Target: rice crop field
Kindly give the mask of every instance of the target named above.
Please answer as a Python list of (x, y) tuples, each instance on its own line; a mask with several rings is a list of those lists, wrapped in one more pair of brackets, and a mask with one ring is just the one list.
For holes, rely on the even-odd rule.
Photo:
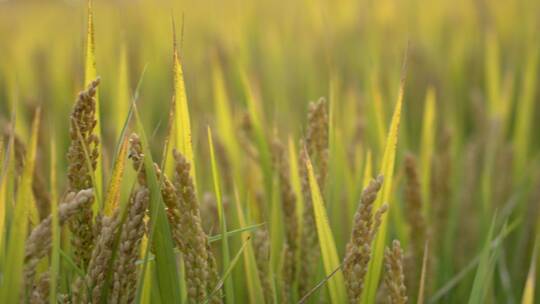
[(540, 0), (443, 0), (256, 0), (156, 0), (0, 0), (0, 303), (365, 303), (490, 303), (540, 304)]

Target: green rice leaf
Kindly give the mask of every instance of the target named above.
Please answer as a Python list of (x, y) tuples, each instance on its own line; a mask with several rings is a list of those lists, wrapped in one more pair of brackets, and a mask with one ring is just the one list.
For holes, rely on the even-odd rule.
[(217, 292), (221, 289), (224, 283), (229, 278), (232, 271), (237, 263), (239, 259), (246, 247), (246, 246), (250, 240), (249, 236), (243, 243), (241, 247), (237, 253), (231, 261), (230, 265), (226, 268), (223, 274), (221, 279), (220, 279), (210, 295), (208, 296), (206, 301), (204, 302), (207, 303), (208, 299), (212, 298), (215, 294)]
[[(406, 70), (405, 67), (406, 61), (405, 61), (397, 99), (388, 134), (382, 160), (381, 172), (386, 180), (381, 190), (382, 195), (379, 195), (372, 209), (377, 210), (384, 203), (388, 203), (391, 209), (390, 202), (393, 186), (394, 167), (395, 163), (399, 129), (401, 117), (403, 94)], [(374, 241), (373, 251), (365, 281), (365, 286), (362, 298), (362, 303), (374, 303), (381, 273), (386, 237), (388, 226), (388, 217), (383, 217), (381, 223), (379, 230)]]
[[(208, 140), (210, 152), (212, 172), (215, 194), (216, 196), (218, 213), (221, 230), (222, 235), (227, 235), (227, 229), (226, 218), (222, 201), (221, 187), (220, 182), (220, 177), (215, 157), (212, 137), (212, 133), (210, 127), (207, 128), (208, 136)], [(222, 239), (222, 263), (224, 269), (228, 269), (230, 262), (229, 244), (227, 236)], [(234, 303), (234, 283), (232, 278), (227, 278), (225, 281), (225, 291), (226, 301), (229, 303)]]
[(491, 284), (499, 247), (499, 246), (492, 248), (491, 244), (495, 227), (495, 217), (494, 217), (488, 233), (486, 241), (480, 257), (479, 263), (469, 299), (469, 304), (480, 303), (484, 303)]
[(531, 128), (533, 117), (535, 102), (535, 97), (537, 78), (537, 70), (539, 57), (538, 54), (538, 45), (536, 44), (531, 47), (525, 61), (524, 71), (520, 96), (517, 103), (515, 125), (513, 139), (515, 157), (514, 178), (516, 182), (520, 181), (523, 175), (529, 153), (531, 138)]
[[(165, 211), (165, 205), (162, 198), (158, 179), (154, 168), (154, 164), (145, 132), (136, 107), (134, 104), (134, 109), (135, 119), (140, 137), (144, 155), (144, 165), (148, 181), (148, 187), (150, 191), (150, 221), (151, 221), (149, 241), (152, 245), (156, 255), (155, 264), (155, 272), (157, 283), (157, 289), (161, 298), (169, 300), (174, 303), (181, 303), (180, 283), (173, 242), (167, 217)], [(145, 261), (149, 256), (149, 250), (150, 246), (147, 246), (147, 251), (145, 255)]]
[[(56, 139), (54, 135), (51, 136), (50, 167), (50, 177), (51, 199), (51, 215), (52, 239), (51, 260), (50, 273), (60, 273), (60, 260), (61, 230), (58, 217), (58, 195), (56, 190), (57, 180), (57, 175), (56, 168), (57, 164), (56, 157)], [(57, 276), (50, 276), (50, 285), (49, 304), (57, 304)]]
[[(340, 263), (333, 235), (331, 230), (320, 190), (312, 166), (311, 161), (308, 159), (306, 164), (307, 168), (314, 212), (316, 221), (317, 231), (323, 262), (325, 273), (328, 277), (333, 273), (335, 269), (340, 267)], [(345, 303), (347, 298), (345, 287), (344, 278), (342, 272), (338, 271), (327, 282), (328, 289), (332, 303)]]
[(30, 210), (36, 208), (30, 205), (33, 196), (32, 187), (39, 128), (40, 124), (40, 110), (38, 109), (35, 113), (31, 131), (31, 135), (27, 150), (25, 163), (19, 184), (13, 213), (13, 217), (7, 245), (6, 261), (5, 270), (3, 276), (10, 279), (3, 280), (0, 290), (0, 298), (3, 303), (19, 303), (21, 292), (24, 259), (25, 241), (27, 236), (29, 215)]
[[(251, 303), (264, 303), (264, 294), (260, 280), (259, 273), (253, 247), (250, 241), (243, 252), (244, 260), (244, 268), (246, 272), (246, 282), (248, 290), (248, 295)], [(242, 226), (246, 226), (246, 219), (243, 211), (240, 202), (238, 191), (235, 191), (235, 197), (236, 203), (235, 203), (239, 224)], [(242, 239), (248, 239), (251, 235), (245, 230), (242, 234)]]

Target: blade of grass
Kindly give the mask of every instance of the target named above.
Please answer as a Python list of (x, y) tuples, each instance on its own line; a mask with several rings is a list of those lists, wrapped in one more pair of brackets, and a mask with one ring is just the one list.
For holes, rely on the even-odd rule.
[[(334, 270), (339, 267), (340, 263), (331, 229), (329, 223), (320, 191), (313, 169), (310, 159), (308, 158), (306, 165), (308, 173), (309, 181), (318, 235), (325, 273), (329, 277)], [(332, 303), (342, 303), (346, 302), (347, 296), (345, 288), (344, 278), (342, 272), (339, 271), (328, 280), (328, 289)]]
[(122, 181), (125, 166), (128, 147), (128, 138), (124, 136), (121, 140), (121, 144), (120, 149), (115, 158), (111, 178), (108, 184), (107, 194), (106, 194), (104, 206), (104, 215), (111, 216), (118, 207), (120, 195), (120, 188)]
[[(280, 261), (282, 257), (282, 253), (284, 234), (284, 230), (283, 225), (279, 224), (274, 224), (269, 226), (270, 238), (270, 259), (269, 276), (273, 278), (273, 272), (279, 272), (280, 265)], [(271, 200), (271, 206), (269, 223), (283, 223), (283, 217), (281, 205), (279, 199), (279, 191), (273, 190)], [(279, 187), (279, 181), (274, 177), (273, 188), (276, 189)]]
[(494, 217), (486, 239), (486, 243), (481, 253), (479, 263), (469, 299), (469, 304), (480, 303), (484, 303), (491, 284), (496, 261), (499, 246), (492, 248), (491, 243), (495, 227), (495, 217)]
[(9, 279), (3, 281), (0, 290), (0, 298), (3, 303), (15, 303), (19, 302), (21, 294), (22, 278), (24, 259), (25, 242), (27, 235), (29, 210), (34, 207), (29, 205), (33, 196), (32, 189), (32, 185), (40, 120), (40, 109), (35, 112), (25, 163), (19, 184), (14, 211), (13, 219), (9, 235), (6, 257), (6, 261), (4, 277)]
[(536, 89), (535, 85), (537, 81), (538, 51), (538, 45), (533, 45), (530, 49), (525, 61), (523, 80), (520, 94), (521, 94), (517, 104), (516, 113), (515, 127), (513, 136), (515, 156), (514, 179), (517, 183), (524, 174), (523, 174), (529, 153), (530, 142), (531, 138), (530, 135), (535, 103), (535, 98), (534, 97)]
[(426, 241), (424, 249), (423, 261), (422, 264), (421, 275), (419, 285), (417, 304), (424, 304), (425, 288), (426, 278), (429, 253), (429, 243), (430, 242)]
[[(481, 257), (481, 254), (478, 254), (462, 269), (453, 277), (445, 283), (442, 287), (437, 290), (429, 300), (428, 303), (432, 304), (437, 303), (454, 288), (465, 278), (467, 274), (473, 270), (480, 261)], [(490, 244), (491, 248), (495, 248), (500, 245), (503, 240), (519, 225), (519, 220), (515, 220), (515, 221), (502, 230), (497, 237), (493, 239)]]
[[(220, 175), (216, 162), (215, 158), (212, 134), (210, 127), (208, 127), (207, 130), (211, 161), (212, 173), (215, 193), (216, 197), (219, 220), (221, 228), (222, 235), (227, 235), (227, 231), (226, 216), (224, 212), (224, 209), (221, 196)], [(223, 269), (228, 269), (230, 262), (230, 258), (228, 238), (226, 237), (222, 239), (222, 259)], [(225, 295), (227, 303), (234, 303), (234, 283), (232, 277), (225, 280)]]
[(531, 259), (531, 263), (523, 294), (522, 300), (522, 304), (531, 304), (535, 303), (535, 295), (536, 273), (536, 265), (537, 257), (538, 243), (536, 242), (534, 247), (533, 252)]
[[(122, 43), (120, 50), (120, 56), (118, 64), (118, 74), (116, 90), (116, 98), (114, 102), (114, 106), (115, 108), (114, 112), (120, 115), (124, 115), (129, 112), (130, 102), (129, 76), (128, 67), (128, 63), (127, 52), (126, 48), (125, 43)], [(115, 127), (115, 135), (118, 139), (124, 127), (124, 121), (121, 119), (117, 119)]]
[[(50, 271), (54, 274), (60, 273), (60, 240), (61, 236), (58, 215), (58, 197), (56, 189), (57, 181), (57, 177), (56, 168), (57, 164), (56, 155), (56, 139), (53, 133), (51, 137), (50, 156), (50, 170), (51, 216), (52, 238), (51, 261)], [(57, 275), (50, 276), (50, 283), (49, 304), (57, 304)]]
[[(255, 230), (267, 224), (265, 223), (258, 223), (260, 224), (255, 224), (236, 229), (227, 231), (226, 235), (227, 239), (238, 234), (241, 234), (245, 232), (250, 232)], [(210, 243), (222, 240), (223, 238), (223, 234), (218, 234), (209, 237), (209, 241)], [(243, 227), (245, 225), (245, 221), (244, 221), (240, 223)]]
[(9, 168), (13, 166), (9, 161), (10, 157), (10, 150), (8, 145), (4, 150), (3, 136), (0, 140), (0, 161), (2, 165), (0, 173), (0, 265), (3, 270), (4, 252), (4, 235), (6, 230), (5, 225), (7, 206), (8, 201), (7, 196), (8, 179), (14, 175), (8, 175)]
[(328, 275), (322, 280), (318, 283), (298, 301), (298, 304), (302, 304), (306, 302), (309, 298), (311, 296), (319, 289), (327, 283), (329, 279), (333, 277), (334, 273), (335, 274), (342, 269), (341, 268), (342, 265), (341, 265), (335, 269)]
[(196, 164), (194, 158), (192, 143), (192, 133), (190, 121), (189, 109), (184, 80), (183, 68), (181, 59), (177, 45), (176, 36), (176, 32), (173, 19), (173, 55), (174, 94), (175, 106), (175, 117), (174, 138), (176, 147), (186, 158), (191, 165), (190, 173), (193, 179), (196, 189)]
[[(181, 303), (180, 284), (173, 242), (168, 221), (165, 212), (165, 205), (162, 198), (158, 179), (155, 171), (151, 154), (144, 130), (136, 105), (134, 105), (134, 111), (137, 128), (139, 132), (144, 155), (144, 166), (147, 176), (150, 193), (150, 232), (149, 243), (151, 243), (156, 255), (155, 268), (155, 272), (157, 280), (157, 288), (159, 292), (160, 298), (169, 300), (174, 303)], [(148, 248), (144, 259), (148, 258), (150, 245)]]
[[(385, 179), (385, 181), (381, 191), (382, 195), (378, 196), (373, 207), (375, 211), (384, 203), (389, 203), (392, 194), (394, 169), (395, 161), (402, 107), (403, 95), (406, 73), (407, 53), (405, 53), (405, 59), (403, 65), (401, 78), (398, 95), (387, 138), (382, 161), (381, 171)], [(362, 303), (374, 303), (379, 282), (384, 254), (385, 245), (388, 222), (388, 217), (383, 217), (381, 223), (379, 230), (375, 238), (372, 258), (369, 263), (367, 275), (365, 281), (366, 283), (362, 297)]]
[(260, 166), (263, 172), (266, 197), (272, 197), (271, 195), (273, 179), (273, 173), (271, 163), (271, 158), (269, 146), (265, 135), (264, 128), (265, 124), (263, 118), (263, 113), (259, 96), (255, 94), (255, 92), (246, 73), (242, 69), (241, 74), (241, 78), (242, 82), (249, 114), (253, 128), (257, 147), (259, 154)]
[(241, 247), (234, 257), (231, 261), (231, 262), (225, 270), (221, 278), (212, 292), (207, 298), (205, 302), (206, 303), (221, 289), (224, 283), (229, 277), (232, 271), (237, 263), (239, 259), (246, 247), (251, 238), (252, 237), (248, 237), (243, 243)]
[(236, 138), (234, 123), (232, 119), (231, 108), (227, 95), (223, 73), (220, 64), (215, 60), (213, 67), (213, 79), (214, 97), (216, 113), (216, 122), (218, 129), (219, 138), (223, 139), (223, 143), (228, 151), (229, 156), (233, 159), (233, 163), (237, 164), (237, 160), (239, 155), (239, 151)]
[[(264, 303), (264, 294), (260, 280), (259, 273), (256, 262), (255, 254), (253, 248), (251, 241), (244, 250), (244, 266), (246, 273), (246, 283), (248, 288), (248, 292), (250, 303)], [(235, 187), (235, 204), (239, 223), (242, 227), (246, 225), (246, 219), (240, 203), (238, 192)], [(242, 238), (246, 239), (250, 237), (250, 234), (246, 231), (242, 233)]]
[(433, 156), (435, 144), (435, 121), (436, 117), (435, 96), (435, 89), (431, 86), (427, 91), (422, 122), (422, 128), (420, 152), (420, 166), (421, 174), (420, 178), (421, 184), (422, 203), (424, 218), (429, 219), (430, 209), (430, 194), (431, 172), (431, 161)]
[(372, 82), (373, 105), (374, 117), (377, 128), (377, 137), (376, 135), (379, 152), (384, 148), (385, 137), (386, 131), (387, 133), (386, 127), (384, 122), (386, 118), (386, 110), (384, 107), (382, 96), (380, 89), (380, 86), (377, 80), (373, 79)]

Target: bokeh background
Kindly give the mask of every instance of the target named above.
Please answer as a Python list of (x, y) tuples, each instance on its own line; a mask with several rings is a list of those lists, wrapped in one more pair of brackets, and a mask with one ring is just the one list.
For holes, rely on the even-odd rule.
[[(165, 132), (173, 90), (173, 40), (177, 38), (181, 55), (191, 118), (198, 171), (209, 173), (206, 129), (208, 125), (220, 132), (216, 119), (216, 76), (221, 70), (232, 115), (240, 130), (246, 114), (246, 91), (241, 78), (245, 74), (263, 110), (266, 133), (274, 132), (297, 139), (303, 134), (308, 102), (324, 97), (329, 99), (339, 134), (339, 146), (349, 163), (337, 182), (358, 180), (362, 173), (362, 161), (368, 148), (377, 162), (381, 159), (384, 146), (383, 140), (397, 97), (403, 62), (407, 58), (404, 106), (398, 152), (398, 164), (406, 151), (419, 152), (426, 97), (431, 91), (438, 115), (433, 125), (435, 153), (449, 149), (452, 160), (452, 233), (440, 258), (449, 269), (439, 280), (444, 283), (473, 257), (486, 229), (475, 224), (476, 216), (484, 211), (481, 201), (495, 200), (491, 212), (509, 200), (512, 191), (503, 187), (526, 188), (518, 212), (523, 221), (520, 232), (510, 243), (517, 252), (508, 267), (516, 288), (505, 294), (506, 299), (519, 298), (530, 260), (537, 210), (534, 187), (539, 179), (538, 136), (540, 112), (539, 93), (540, 1), (528, 0), (499, 1), (483, 0), (359, 0), (272, 0), (96, 1), (94, 8), (96, 68), (101, 77), (100, 96), (105, 168), (110, 168), (111, 158), (134, 91), (143, 74), (137, 102), (152, 142), (158, 159)], [(37, 106), (41, 106), (43, 113), (38, 166), (47, 167), (49, 138), (56, 137), (59, 172), (66, 166), (64, 154), (69, 144), (68, 117), (77, 93), (86, 86), (83, 82), (87, 19), (87, 1), (28, 1), (0, 0), (0, 124), (3, 128), (15, 116), (15, 130), (23, 140), (27, 139), (31, 118)], [(341, 251), (350, 231), (348, 219), (334, 231)], [(329, 194), (335, 200), (356, 201), (359, 190), (340, 196), (334, 183)], [(345, 215), (337, 203), (328, 206), (332, 223), (338, 223)], [(198, 174), (203, 191), (211, 189), (210, 174)], [(454, 257), (450, 248), (467, 253)], [(397, 169), (397, 185), (404, 174)], [(60, 188), (66, 182), (60, 173)], [(466, 234), (466, 243), (458, 239)], [(444, 141), (451, 135), (451, 144)]]

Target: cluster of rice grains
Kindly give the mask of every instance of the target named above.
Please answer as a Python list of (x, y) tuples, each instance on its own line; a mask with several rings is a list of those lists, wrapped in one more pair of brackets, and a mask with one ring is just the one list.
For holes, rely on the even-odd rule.
[[(68, 167), (68, 188), (58, 209), (58, 221), (60, 225), (68, 224), (73, 263), (80, 270), (72, 275), (68, 294), (59, 294), (63, 303), (134, 303), (139, 279), (138, 261), (141, 257), (141, 243), (149, 230), (147, 216), (150, 196), (142, 144), (137, 134), (130, 135), (128, 155), (138, 180), (125, 205), (115, 202), (112, 209), (96, 207), (99, 199), (94, 187), (100, 139), (95, 129), (97, 123), (95, 93), (100, 82), (99, 77), (79, 94), (71, 115), (70, 134), (71, 144), (67, 153)], [(256, 265), (266, 301), (287, 303), (310, 292), (314, 285), (316, 267), (320, 259), (316, 222), (306, 166), (309, 159), (313, 164), (316, 181), (324, 192), (328, 168), (328, 104), (322, 97), (319, 101), (310, 103), (305, 137), (301, 142), (299, 154), (299, 176), (304, 209), (300, 219), (297, 209), (299, 201), (291, 179), (291, 169), (285, 147), (276, 135), (271, 144), (274, 169), (279, 183), (279, 192), (283, 214), (284, 236), (279, 293), (275, 293), (274, 279), (270, 270), (270, 237), (268, 227), (260, 228), (254, 232), (253, 243)], [(154, 164), (173, 239), (184, 260), (187, 301), (191, 303), (222, 303), (223, 295), (220, 289), (217, 263), (210, 246), (208, 237), (203, 228), (193, 177), (190, 173), (191, 165), (181, 153), (173, 149), (173, 175), (171, 180), (158, 165)], [(373, 206), (384, 179), (380, 176), (370, 182), (362, 193), (358, 209), (354, 217), (352, 233), (346, 249), (342, 267), (350, 303), (357, 303), (362, 295), (364, 280), (371, 257), (371, 246), (387, 207), (385, 203), (376, 211)], [(31, 303), (44, 303), (48, 301), (50, 279), (53, 274), (46, 271), (36, 276), (40, 261), (47, 257), (52, 246), (52, 218), (49, 212), (40, 212), (42, 220), (31, 232), (26, 243), (24, 276), (25, 292), (22, 296)], [(416, 270), (420, 251), (427, 236), (425, 225), (420, 212), (421, 203), (414, 159), (406, 157), (408, 215), (413, 233), (421, 237), (412, 246)], [(392, 248), (385, 252), (385, 293), (391, 303), (405, 303), (407, 299), (403, 273), (402, 252), (398, 242), (394, 242)], [(48, 200), (46, 192), (34, 188), (35, 196)], [(20, 142), (18, 152), (24, 154), (24, 145)]]
[(306, 294), (314, 283), (310, 280), (313, 274), (319, 255), (318, 237), (308, 176), (306, 167), (308, 158), (311, 159), (314, 166), (315, 174), (320, 188), (324, 189), (327, 174), (328, 156), (328, 130), (329, 120), (326, 100), (323, 97), (316, 102), (311, 102), (308, 111), (308, 118), (305, 139), (300, 142), (300, 172), (302, 192), (304, 199), (304, 208), (302, 217), (302, 233), (300, 237), (301, 249), (301, 255), (304, 261), (299, 266), (299, 294)]
[[(149, 204), (149, 193), (141, 142), (136, 134), (131, 134), (129, 156), (137, 175), (137, 186), (132, 192), (124, 210), (118, 207), (106, 212), (99, 210), (96, 215), (93, 208), (97, 201), (94, 189), (94, 176), (99, 155), (99, 137), (93, 132), (96, 125), (96, 108), (95, 93), (100, 81), (96, 78), (87, 89), (79, 94), (72, 113), (70, 129), (71, 143), (67, 156), (68, 162), (68, 189), (58, 209), (59, 224), (69, 223), (72, 259), (81, 272), (73, 274), (69, 294), (64, 294), (59, 297), (64, 303), (134, 303), (139, 273), (140, 246), (144, 236), (148, 231), (146, 215)], [(212, 303), (222, 303), (222, 296), (219, 291), (215, 292), (219, 280), (216, 261), (211, 250), (207, 236), (202, 227), (198, 203), (192, 178), (190, 174), (190, 165), (182, 154), (174, 150), (174, 177), (172, 183), (155, 163), (155, 169), (162, 184), (161, 191), (166, 206), (173, 237), (184, 258), (186, 274), (188, 302), (193, 303), (201, 303), (208, 300)], [(48, 255), (52, 245), (52, 217), (48, 214), (31, 232), (26, 242), (24, 277), (25, 290), (22, 298), (31, 303), (47, 303), (49, 294), (49, 280), (51, 275), (59, 275), (45, 272), (36, 279), (36, 271), (41, 260)]]
[(382, 216), (387, 211), (388, 207), (385, 203), (373, 215), (373, 204), (382, 185), (383, 181), (383, 177), (379, 175), (376, 179), (371, 181), (367, 187), (363, 190), (359, 207), (355, 214), (351, 236), (350, 240), (347, 245), (342, 267), (350, 303), (358, 303), (362, 294), (364, 286), (364, 280), (371, 257), (371, 244), (380, 225)]

